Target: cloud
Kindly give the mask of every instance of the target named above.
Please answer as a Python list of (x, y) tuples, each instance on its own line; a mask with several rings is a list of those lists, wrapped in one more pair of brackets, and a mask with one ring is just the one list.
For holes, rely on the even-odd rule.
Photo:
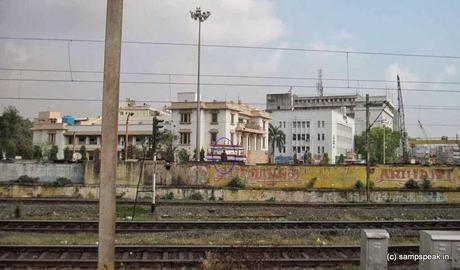
[(337, 39), (342, 40), (355, 40), (356, 37), (355, 36), (353, 33), (343, 30), (339, 32), (336, 36)]
[(385, 71), (386, 79), (389, 80), (394, 81), (396, 80), (396, 76), (399, 75), (401, 80), (404, 81), (414, 81), (418, 80), (418, 76), (407, 68), (401, 66), (399, 63), (396, 62), (391, 64), (387, 67)]

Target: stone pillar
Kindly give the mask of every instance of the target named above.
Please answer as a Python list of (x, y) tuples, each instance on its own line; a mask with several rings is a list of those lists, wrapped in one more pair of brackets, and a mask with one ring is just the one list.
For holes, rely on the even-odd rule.
[(364, 229), (361, 233), (361, 251), (360, 270), (378, 270), (387, 269), (387, 263), (388, 243), (389, 235), (386, 230), (378, 229)]

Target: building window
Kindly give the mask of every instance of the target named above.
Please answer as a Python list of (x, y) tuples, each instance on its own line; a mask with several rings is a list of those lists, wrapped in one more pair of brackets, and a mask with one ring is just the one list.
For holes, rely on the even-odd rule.
[(283, 128), (286, 128), (286, 123), (287, 122), (283, 121)]
[(320, 149), (321, 151), (320, 146), (318, 146), (317, 151), (318, 154), (322, 153), (320, 151)]
[(310, 141), (310, 134), (306, 134), (306, 141)]
[(325, 139), (325, 134), (323, 132), (322, 137), (323, 142)]
[(296, 138), (296, 134), (293, 134), (293, 139), (295, 142)]
[(183, 124), (190, 124), (191, 122), (191, 113), (181, 113), (180, 116), (181, 116), (180, 123)]
[(305, 121), (302, 121), (302, 128), (305, 128)]
[(325, 125), (325, 121), (322, 121), (322, 127), (323, 129)]
[(217, 124), (218, 122), (218, 113), (212, 113), (211, 117), (212, 115), (211, 123), (213, 124)]
[(56, 140), (56, 133), (48, 133), (48, 141), (49, 143), (54, 145)]
[(317, 136), (318, 134), (317, 138), (318, 136), (318, 141), (322, 140), (321, 139), (321, 134), (318, 133)]
[(279, 127), (282, 128), (282, 121), (279, 122)]
[(305, 141), (305, 134), (303, 134), (302, 133), (301, 140)]
[(211, 145), (212, 145), (216, 144), (217, 140), (217, 132), (211, 132)]
[(185, 145), (190, 145), (190, 132), (181, 132), (180, 135), (180, 144)]
[(82, 145), (80, 144), (86, 144), (86, 137), (84, 136), (78, 136), (78, 144)]
[(301, 147), (297, 147), (297, 152), (300, 153), (301, 153)]
[(324, 150), (325, 150), (323, 145), (322, 148), (322, 152), (324, 155)]
[(283, 147), (283, 153), (286, 153), (286, 149), (287, 148)]
[(306, 148), (307, 153), (308, 152), (310, 152), (310, 147), (308, 145)]
[(235, 123), (234, 118), (235, 120), (235, 114), (231, 114), (231, 124), (234, 125)]
[(297, 140), (299, 140), (300, 142), (301, 138), (301, 134), (297, 134)]
[(318, 128), (322, 127), (321, 126), (320, 123), (321, 125), (321, 121), (318, 120)]
[(296, 128), (296, 121), (294, 121), (293, 124), (293, 128)]
[(296, 151), (296, 147), (294, 145), (293, 150), (294, 154)]
[(305, 152), (305, 146), (302, 146), (302, 152)]
[(297, 123), (298, 128), (301, 128), (301, 122), (299, 120)]
[(310, 121), (308, 121), (306, 123), (308, 129), (310, 126)]
[(96, 145), (97, 143), (97, 136), (89, 136), (89, 144), (92, 145)]

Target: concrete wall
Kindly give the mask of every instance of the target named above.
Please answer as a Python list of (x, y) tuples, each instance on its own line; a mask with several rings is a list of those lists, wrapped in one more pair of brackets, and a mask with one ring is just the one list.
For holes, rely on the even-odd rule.
[[(365, 182), (365, 166), (300, 166), (278, 165), (242, 165), (230, 163), (224, 164), (217, 164), (202, 163), (198, 164), (175, 164), (168, 166), (160, 163), (157, 167), (157, 184), (166, 186), (225, 187), (232, 178), (237, 176), (242, 179), (248, 188), (278, 189), (309, 189), (313, 188), (328, 189), (352, 189), (358, 180)], [(377, 188), (401, 188), (411, 178), (421, 183), (425, 179), (431, 180), (433, 188), (446, 188), (455, 189), (460, 187), (460, 167), (438, 166), (429, 167), (417, 166), (378, 166), (372, 168), (370, 178)], [(21, 163), (0, 163), (0, 182), (16, 179), (23, 174), (33, 177), (40, 177), (41, 181), (48, 182), (53, 181), (60, 177), (67, 177), (75, 183), (83, 183), (87, 185), (98, 185), (100, 164), (93, 162), (88, 162), (84, 164)], [(139, 180), (140, 162), (119, 162), (117, 166), (117, 185), (136, 186)], [(153, 167), (151, 161), (147, 161), (141, 183), (147, 185), (151, 185)]]
[(39, 182), (51, 182), (55, 181), (58, 177), (65, 177), (72, 180), (73, 183), (83, 183), (84, 179), (84, 169), (82, 164), (63, 164), (45, 163), (29, 162), (23, 161), (25, 162), (20, 162), (10, 163), (0, 162), (0, 182), (4, 182), (14, 180), (23, 175), (26, 175), (30, 177), (40, 177)]
[[(362, 202), (366, 202), (366, 193), (357, 191), (323, 190), (289, 191), (277, 190), (236, 190), (221, 188), (186, 188), (160, 187), (157, 191), (157, 197), (160, 198), (169, 193), (173, 193), (175, 199), (184, 200), (188, 200), (192, 194), (200, 193), (205, 201), (213, 197), (217, 200), (230, 201), (262, 201), (273, 200), (279, 202), (333, 203)], [(83, 186), (77, 185), (61, 187), (39, 186), (0, 185), (0, 197), (62, 197), (88, 199), (97, 199), (99, 194), (99, 186)], [(406, 203), (460, 203), (460, 191), (446, 191), (438, 190), (429, 192), (417, 191), (375, 191), (371, 192), (371, 201), (379, 203), (395, 202)], [(134, 200), (135, 196), (136, 188), (131, 186), (117, 186), (117, 198), (121, 199)], [(147, 198), (151, 197), (151, 193), (139, 193), (139, 198)]]

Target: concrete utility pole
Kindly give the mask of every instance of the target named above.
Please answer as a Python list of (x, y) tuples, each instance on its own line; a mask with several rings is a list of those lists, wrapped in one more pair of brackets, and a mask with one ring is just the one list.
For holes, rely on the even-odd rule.
[(104, 70), (102, 111), (102, 126), (101, 169), (99, 203), (99, 236), (98, 259), (98, 269), (110, 270), (115, 269), (115, 232), (116, 210), (116, 178), (117, 156), (118, 132), (118, 109), (119, 95), (121, 50), (122, 28), (123, 0), (107, 0)]
[(370, 178), (370, 154), (369, 133), (369, 128), (370, 130), (369, 123), (370, 113), (369, 108), (370, 104), (369, 103), (369, 94), (366, 94), (366, 105), (365, 103), (366, 109), (366, 130), (365, 134), (366, 138), (366, 201), (369, 202), (370, 200), (370, 184), (369, 186)]
[(198, 49), (197, 84), (197, 115), (196, 119), (197, 123), (196, 134), (196, 155), (195, 157), (197, 161), (199, 161), (200, 149), (201, 151), (200, 142), (200, 133), (201, 123), (200, 121), (201, 117), (200, 104), (201, 100), (200, 93), (200, 58), (201, 36), (201, 23), (205, 21), (210, 15), (209, 11), (202, 12), (200, 7), (197, 7), (195, 12), (191, 11), (190, 10), (191, 18), (198, 21), (199, 28), (198, 35)]

